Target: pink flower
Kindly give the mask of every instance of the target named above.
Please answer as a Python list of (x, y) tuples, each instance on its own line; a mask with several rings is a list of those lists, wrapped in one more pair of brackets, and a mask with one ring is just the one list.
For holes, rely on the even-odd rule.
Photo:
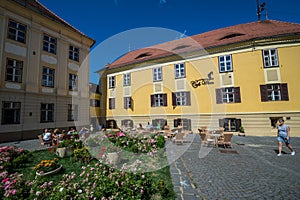
[(12, 195), (15, 195), (17, 191), (18, 190), (14, 189), (11, 191)]
[(118, 137), (122, 137), (126, 135), (122, 132), (119, 132), (118, 135)]
[(122, 180), (121, 185), (122, 186), (124, 186), (124, 182)]
[(5, 182), (9, 181), (9, 178), (6, 178), (2, 180), (2, 183), (7, 183)]

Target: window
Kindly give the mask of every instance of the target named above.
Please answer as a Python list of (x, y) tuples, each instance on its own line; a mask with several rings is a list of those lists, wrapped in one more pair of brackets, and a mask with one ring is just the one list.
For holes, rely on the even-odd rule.
[(186, 106), (191, 105), (190, 100), (190, 92), (176, 92), (172, 93), (172, 105), (175, 106)]
[(241, 101), (240, 92), (240, 88), (238, 87), (228, 87), (226, 88), (222, 88), (216, 89), (216, 100), (217, 104), (226, 103), (240, 103)]
[(12, 20), (9, 20), (8, 27), (8, 38), (19, 42), (24, 43), (26, 42), (26, 31), (27, 27), (26, 26)]
[(133, 105), (133, 101), (131, 97), (124, 97), (124, 109), (127, 109), (131, 108), (132, 110), (133, 106), (132, 103)]
[(225, 118), (223, 119), (219, 119), (219, 126), (224, 128), (224, 131), (235, 132), (240, 131), (240, 127), (242, 126), (241, 121), (241, 119), (231, 118)]
[(90, 106), (93, 107), (100, 107), (100, 100), (90, 99)]
[(151, 107), (156, 107), (167, 106), (167, 94), (153, 94), (155, 95), (151, 95)]
[(263, 54), (264, 66), (265, 68), (272, 67), (277, 67), (279, 66), (278, 61), (277, 49), (270, 49), (266, 50), (263, 50)]
[(15, 102), (7, 101), (3, 101), (2, 104), (2, 119), (1, 124), (20, 124), (20, 118), (21, 106), (21, 102)]
[(79, 48), (73, 46), (69, 46), (69, 59), (76, 61), (79, 61)]
[(173, 65), (175, 66), (175, 78), (184, 78), (185, 76), (185, 67), (184, 63), (179, 63), (181, 64), (177, 64)]
[(14, 60), (14, 59), (7, 58), (6, 71), (6, 81), (21, 83), (22, 81), (22, 75), (23, 65), (23, 61)]
[(278, 120), (284, 118), (282, 116), (280, 117), (270, 117), (271, 127), (273, 128), (277, 128), (277, 126)]
[(161, 81), (162, 79), (162, 68), (160, 67), (156, 67), (158, 68), (153, 68), (153, 81)]
[(133, 128), (133, 120), (129, 119), (124, 119), (126, 120), (121, 120), (121, 126), (124, 126), (126, 128)]
[(174, 127), (182, 126), (182, 129), (185, 130), (191, 130), (191, 119), (181, 118), (176, 118), (178, 119), (174, 119)]
[(284, 100), (288, 101), (289, 99), (288, 91), (288, 87), (286, 83), (282, 83), (284, 84), (274, 84), (260, 85), (261, 99), (262, 102), (269, 101), (280, 101)]
[(45, 103), (47, 104), (42, 103), (41, 106), (41, 122), (53, 122), (54, 120), (54, 104), (49, 104)]
[(74, 74), (69, 74), (69, 90), (74, 91), (78, 91), (78, 76)]
[(231, 55), (228, 55), (224, 56), (219, 56), (219, 68), (220, 72), (228, 72), (232, 71), (232, 59)]
[(109, 79), (109, 88), (115, 88), (115, 76), (110, 76)]
[(115, 109), (115, 98), (109, 98), (109, 109)]
[(130, 73), (126, 73), (128, 74), (124, 74), (123, 77), (123, 85), (126, 86), (130, 86), (131, 84), (131, 78)]
[(57, 44), (56, 38), (50, 37), (52, 36), (44, 35), (43, 42), (43, 50), (50, 53), (55, 54), (56, 54), (56, 42)]
[(78, 119), (78, 105), (68, 104), (68, 121), (77, 121)]
[(55, 70), (51, 68), (43, 67), (42, 82), (42, 86), (49, 87), (54, 87), (54, 82)]

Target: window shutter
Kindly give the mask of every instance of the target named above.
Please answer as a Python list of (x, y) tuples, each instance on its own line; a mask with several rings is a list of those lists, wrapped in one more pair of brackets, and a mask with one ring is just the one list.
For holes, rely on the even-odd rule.
[(152, 107), (156, 106), (155, 105), (155, 97), (156, 96), (152, 95), (150, 96), (151, 106)]
[(190, 92), (186, 92), (186, 105), (190, 106), (191, 104)]
[(127, 102), (127, 97), (125, 97), (123, 98), (124, 104), (124, 109), (125, 109), (129, 108), (127, 107), (127, 103), (126, 100)]
[(240, 87), (235, 87), (234, 90), (234, 95), (235, 103), (240, 103), (241, 102), (240, 91)]
[(236, 125), (236, 131), (239, 132), (240, 131), (241, 123), (241, 119), (235, 119)]
[(224, 119), (219, 119), (219, 127), (223, 127), (224, 129)]
[(162, 95), (163, 99), (163, 106), (167, 106), (167, 94), (164, 94)]
[(178, 127), (178, 119), (174, 119), (174, 127)]
[(222, 89), (216, 89), (216, 103), (219, 104), (223, 103), (222, 98)]
[(287, 83), (282, 83), (284, 84), (280, 84), (281, 96), (281, 100), (285, 100), (288, 101), (289, 100), (288, 89)]
[(132, 97), (130, 97), (130, 107), (133, 111), (134, 106), (134, 102)]
[(265, 85), (260, 85), (261, 99), (262, 102), (264, 102), (268, 101), (267, 86)]
[(176, 103), (176, 93), (173, 92), (172, 95), (172, 106), (177, 106)]

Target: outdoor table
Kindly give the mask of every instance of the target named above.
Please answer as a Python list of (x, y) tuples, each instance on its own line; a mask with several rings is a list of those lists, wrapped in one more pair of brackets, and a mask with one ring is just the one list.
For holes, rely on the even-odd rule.
[(211, 133), (207, 134), (208, 139), (209, 138), (213, 138), (214, 140), (214, 145), (216, 148), (216, 146), (218, 142), (218, 138), (223, 134), (217, 133)]

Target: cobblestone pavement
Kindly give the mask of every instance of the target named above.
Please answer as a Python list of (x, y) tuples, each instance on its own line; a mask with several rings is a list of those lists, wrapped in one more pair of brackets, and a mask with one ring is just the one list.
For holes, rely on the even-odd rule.
[[(247, 137), (232, 136), (233, 149), (226, 148), (226, 153), (220, 151), (225, 149), (223, 147), (215, 148), (201, 147), (201, 142), (199, 136), (195, 134), (196, 135), (190, 143), (176, 144), (176, 148), (171, 149), (181, 156), (174, 162), (170, 162), (170, 167), (174, 188), (177, 194), (177, 199), (193, 200), (194, 199), (300, 199), (300, 138), (291, 138), (291, 143), (296, 151), (296, 156), (291, 156), (288, 148), (283, 148), (283, 156), (277, 158), (277, 142), (275, 137), (255, 137), (245, 136)], [(175, 153), (167, 150), (168, 156)]]
[(31, 140), (17, 141), (13, 142), (1, 143), (0, 146), (9, 146), (13, 145), (14, 146), (23, 148), (27, 150), (32, 151), (40, 150), (50, 148), (46, 146), (42, 146), (39, 140), (40, 139), (33, 139)]

